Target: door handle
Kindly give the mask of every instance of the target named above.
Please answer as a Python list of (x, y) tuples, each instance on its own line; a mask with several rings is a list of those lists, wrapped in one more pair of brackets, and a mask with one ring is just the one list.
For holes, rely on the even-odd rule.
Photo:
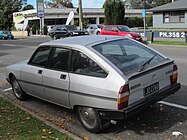
[(38, 70), (38, 74), (42, 74), (42, 70)]
[(61, 74), (60, 77), (60, 79), (66, 79), (66, 75), (65, 74)]

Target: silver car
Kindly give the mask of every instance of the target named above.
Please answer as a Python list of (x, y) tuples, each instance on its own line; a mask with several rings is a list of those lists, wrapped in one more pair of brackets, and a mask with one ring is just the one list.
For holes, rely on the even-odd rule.
[(82, 125), (89, 131), (94, 133), (98, 132), (112, 120), (116, 120), (123, 119), (149, 106), (176, 92), (180, 87), (180, 83), (177, 82), (178, 72), (177, 65), (171, 60), (165, 56), (143, 44), (125, 37), (92, 35), (94, 36), (85, 36), (65, 38), (66, 39), (52, 41), (42, 44), (38, 47), (30, 59), (7, 67), (7, 79), (12, 86), (13, 91), (15, 95), (19, 100), (23, 100), (27, 99), (29, 95), (45, 100), (70, 109), (75, 109)]
[(92, 35), (99, 35), (101, 31), (103, 25), (99, 24), (90, 24), (87, 29), (86, 29), (89, 34)]

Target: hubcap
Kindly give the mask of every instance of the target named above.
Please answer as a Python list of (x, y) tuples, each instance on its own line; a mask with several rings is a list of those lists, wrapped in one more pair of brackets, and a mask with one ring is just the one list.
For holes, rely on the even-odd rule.
[(80, 107), (79, 109), (80, 117), (85, 126), (91, 129), (91, 128), (95, 127), (96, 123), (96, 115), (94, 110), (93, 109), (93, 108), (84, 107)]
[(17, 81), (14, 81), (13, 84), (13, 90), (15, 94), (18, 98), (21, 96), (21, 90), (19, 85)]

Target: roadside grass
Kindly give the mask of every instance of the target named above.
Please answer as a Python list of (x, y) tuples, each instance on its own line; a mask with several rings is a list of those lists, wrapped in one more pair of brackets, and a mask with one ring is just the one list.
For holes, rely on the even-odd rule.
[(6, 101), (2, 98), (0, 96), (0, 140), (73, 140), (66, 134), (64, 134), (60, 132), (45, 124), (39, 120), (31, 116), (31, 115), (24, 111), (14, 106), (10, 103)]
[(183, 42), (179, 42), (169, 41), (155, 41), (151, 44), (156, 44), (169, 45), (182, 45), (187, 46), (187, 43)]

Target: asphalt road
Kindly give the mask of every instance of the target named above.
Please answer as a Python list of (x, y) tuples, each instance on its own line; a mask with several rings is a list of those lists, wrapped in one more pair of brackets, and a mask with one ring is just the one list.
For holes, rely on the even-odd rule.
[[(158, 140), (156, 139), (163, 140), (178, 139), (182, 140), (187, 139), (187, 76), (186, 72), (187, 68), (187, 59), (186, 61), (187, 47), (165, 46), (157, 46), (151, 45), (151, 47), (155, 49), (169, 57), (175, 60), (179, 68), (179, 80), (182, 86), (180, 91), (173, 95), (165, 99), (164, 98), (164, 102), (155, 104), (146, 110), (139, 113), (125, 120), (117, 122), (117, 125), (112, 125), (105, 129), (102, 133), (98, 134), (92, 134), (83, 129), (75, 115), (74, 111), (66, 109), (62, 107), (57, 106), (35, 98), (31, 98), (27, 101), (23, 102), (18, 102), (12, 94), (12, 91), (3, 92), (3, 90), (11, 88), (4, 80), (5, 76), (5, 67), (9, 65), (17, 62), (22, 60), (29, 59), (33, 52), (37, 47), (41, 43), (51, 39), (47, 37), (32, 37), (28, 39), (18, 40), (9, 40), (5, 41), (0, 39), (0, 94), (2, 94), (14, 103), (22, 106), (28, 110), (49, 121), (60, 127), (65, 129), (82, 138), (84, 137), (94, 139), (130, 139), (135, 140), (139, 139), (146, 140)], [(180, 132), (183, 134), (177, 137), (171, 134), (176, 131)]]

